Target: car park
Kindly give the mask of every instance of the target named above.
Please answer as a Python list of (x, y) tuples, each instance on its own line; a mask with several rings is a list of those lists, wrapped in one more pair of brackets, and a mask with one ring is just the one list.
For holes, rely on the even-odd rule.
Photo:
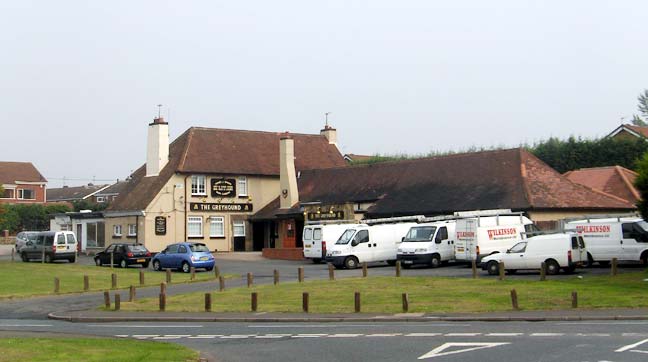
[(20, 232), (16, 235), (15, 250), (18, 254), (22, 251), (21, 250), (25, 245), (28, 241), (34, 242), (38, 233), (38, 231), (22, 231), (24, 232)]
[(455, 249), (454, 242), (456, 234), (455, 229), (456, 222), (454, 220), (428, 223), (422, 223), (411, 227), (399, 246), (397, 252), (397, 260), (401, 261), (401, 265), (405, 268), (409, 268), (413, 265), (421, 264), (436, 267), (440, 266), (442, 262), (446, 262), (455, 259)]
[(169, 245), (161, 252), (155, 255), (152, 259), (153, 269), (159, 271), (166, 269), (178, 269), (186, 273), (190, 272), (191, 268), (203, 268), (209, 272), (215, 267), (215, 259), (206, 245), (201, 243), (184, 242)]
[(139, 244), (116, 243), (110, 245), (104, 250), (98, 253), (94, 257), (94, 261), (97, 266), (109, 265), (113, 264), (125, 268), (132, 265), (140, 265), (144, 268), (148, 268), (151, 258), (151, 254), (143, 245)]
[(20, 253), (21, 259), (25, 262), (35, 259), (42, 259), (45, 263), (50, 263), (56, 260), (67, 260), (70, 262), (76, 262), (76, 257), (77, 241), (73, 232), (69, 231), (46, 231), (36, 233), (36, 241), (27, 241), (24, 247), (22, 247)]
[(498, 274), (500, 266), (503, 262), (506, 272), (513, 273), (518, 270), (533, 269), (539, 270), (544, 262), (546, 272), (550, 275), (558, 274), (559, 270), (561, 269), (569, 273), (573, 272), (577, 266), (581, 266), (585, 264), (587, 260), (587, 250), (583, 237), (575, 233), (560, 233), (558, 234), (552, 234), (533, 236), (519, 242), (509, 249), (504, 253), (498, 253), (485, 257), (481, 261), (482, 269), (488, 271), (489, 274), (494, 275)]
[(351, 227), (358, 226), (358, 224), (318, 224), (314, 225), (306, 225), (303, 230), (303, 249), (304, 257), (311, 260), (314, 263), (319, 263), (326, 258), (327, 245), (330, 245), (336, 242), (345, 230)]

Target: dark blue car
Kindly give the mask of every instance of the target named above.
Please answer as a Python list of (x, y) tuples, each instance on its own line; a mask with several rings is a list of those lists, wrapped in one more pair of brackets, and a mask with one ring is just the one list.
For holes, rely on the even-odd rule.
[(155, 255), (152, 260), (153, 269), (157, 271), (165, 269), (179, 269), (186, 273), (190, 272), (191, 267), (198, 269), (203, 268), (210, 272), (214, 268), (215, 260), (210, 251), (205, 244), (199, 243), (183, 242), (169, 245), (161, 252)]

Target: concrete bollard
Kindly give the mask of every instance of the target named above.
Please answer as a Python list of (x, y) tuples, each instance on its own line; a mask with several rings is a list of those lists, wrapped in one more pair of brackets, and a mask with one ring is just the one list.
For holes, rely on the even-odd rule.
[(204, 306), (205, 312), (211, 312), (212, 308), (212, 304), (211, 293), (205, 293), (204, 300)]
[(364, 261), (362, 265), (362, 270), (363, 276), (365, 279), (368, 275), (368, 269), (366, 261), (365, 263)]
[(191, 267), (190, 270), (190, 280), (193, 281), (195, 280), (196, 274), (195, 274), (196, 272), (194, 267)]
[(113, 268), (114, 260), (114, 252), (111, 252), (110, 255), (110, 266), (111, 270)]
[(42, 247), (41, 259), (41, 263), (44, 264), (45, 262), (45, 249), (46, 248)]
[(111, 305), (110, 299), (110, 295), (108, 291), (104, 291), (104, 303), (106, 308), (109, 309)]
[(252, 292), (251, 295), (251, 310), (252, 312), (256, 312), (257, 311), (258, 303), (258, 296), (257, 292)]
[(136, 291), (135, 287), (131, 285), (129, 289), (129, 302), (134, 302), (136, 299)]
[(166, 269), (166, 283), (169, 284), (172, 282), (172, 278), (171, 271), (170, 269)]
[(501, 281), (505, 279), (505, 266), (504, 262), (500, 262), (499, 265), (499, 280), (501, 280)]
[(578, 306), (578, 296), (576, 291), (573, 291), (571, 294), (572, 309), (573, 308), (577, 308)]
[(139, 273), (139, 282), (140, 286), (146, 285), (145, 284), (145, 274), (143, 270), (140, 270)]
[(163, 283), (160, 283), (160, 294), (166, 294), (167, 284), (165, 282), (161, 282)]
[(253, 286), (253, 274), (251, 273), (247, 273), (247, 287), (249, 288)]
[(334, 268), (333, 264), (329, 263), (328, 266), (329, 279), (330, 281), (334, 281), (335, 279)]
[(117, 275), (113, 273), (112, 275), (111, 273), (111, 288), (113, 289), (117, 289)]
[(402, 306), (403, 312), (407, 313), (409, 310), (409, 298), (408, 293), (403, 293), (402, 296)]
[(58, 294), (60, 291), (60, 279), (57, 277), (55, 277), (54, 280), (54, 293)]
[(159, 310), (161, 311), (165, 311), (166, 309), (166, 294), (164, 293), (160, 293), (159, 296)]
[(304, 282), (304, 269), (303, 267), (299, 267), (298, 270), (298, 280), (300, 283)]
[(401, 275), (401, 263), (400, 261), (396, 261), (396, 277), (400, 277)]
[(478, 277), (477, 272), (477, 265), (476, 260), (473, 259), (471, 264), (472, 272), (472, 278), (475, 279)]
[(546, 279), (546, 263), (544, 262), (541, 263), (540, 274), (540, 281), (545, 281)]
[(616, 258), (612, 258), (611, 263), (611, 274), (612, 276), (616, 276), (618, 272), (618, 259)]
[(309, 293), (307, 292), (303, 292), (302, 297), (302, 306), (303, 312), (308, 313), (309, 311)]
[(220, 272), (219, 267), (215, 265), (214, 268), (214, 272), (215, 278), (219, 278), (220, 274)]
[(115, 300), (115, 304), (114, 309), (115, 311), (119, 311), (120, 309), (121, 299), (121, 295), (119, 294), (115, 294), (114, 298)]
[(84, 275), (83, 280), (83, 290), (87, 292), (90, 289), (89, 284), (89, 277), (88, 275)]
[(219, 291), (221, 291), (221, 292), (225, 290), (225, 283), (224, 278), (223, 276), (219, 276)]
[(280, 276), (279, 271), (275, 269), (273, 275), (274, 279), (273, 281), (274, 285), (275, 285), (279, 284), (279, 280)]
[(354, 309), (356, 313), (359, 313), (361, 310), (361, 299), (360, 292), (355, 292), (354, 295)]
[(512, 289), (510, 292), (512, 306), (513, 310), (519, 310), (518, 299), (517, 293), (515, 289)]

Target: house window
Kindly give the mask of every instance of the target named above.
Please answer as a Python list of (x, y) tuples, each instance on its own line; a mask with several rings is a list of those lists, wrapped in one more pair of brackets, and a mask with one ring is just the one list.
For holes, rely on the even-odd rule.
[(243, 197), (244, 197), (248, 196), (247, 185), (247, 177), (245, 176), (240, 176), (242, 177), (238, 177), (238, 196)]
[(106, 201), (105, 197), (101, 196), (97, 196), (96, 198), (96, 202), (99, 203), (104, 203)]
[(34, 191), (29, 189), (19, 189), (18, 192), (18, 199), (32, 200), (35, 199), (34, 195)]
[(215, 217), (210, 217), (210, 237), (223, 237), (225, 236), (224, 231), (224, 217), (217, 217), (213, 216)]
[(135, 224), (128, 224), (128, 236), (136, 236), (137, 234), (137, 225)]
[(244, 237), (246, 236), (245, 229), (245, 221), (234, 221), (233, 224), (233, 236), (236, 237)]
[(122, 225), (114, 225), (113, 228), (113, 235), (116, 236), (122, 236)]
[(188, 217), (187, 226), (188, 233), (187, 236), (190, 237), (201, 237), (203, 236), (202, 217), (190, 217), (192, 216)]
[(3, 194), (1, 196), (0, 194), (0, 198), (10, 199), (14, 199), (15, 197), (15, 190), (13, 189), (5, 189)]
[(196, 176), (192, 176), (192, 180), (191, 191), (192, 195), (206, 195), (206, 179), (204, 175), (194, 175)]

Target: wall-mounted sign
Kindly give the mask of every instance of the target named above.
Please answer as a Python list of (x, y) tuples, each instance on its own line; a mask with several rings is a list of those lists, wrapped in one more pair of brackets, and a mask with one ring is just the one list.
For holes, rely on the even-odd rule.
[(166, 217), (162, 216), (158, 216), (156, 217), (155, 218), (155, 234), (158, 235), (166, 235), (167, 226), (166, 225)]
[(190, 211), (216, 212), (253, 212), (253, 204), (249, 203), (190, 203)]
[(211, 179), (211, 197), (232, 197), (236, 196), (236, 179)]
[(340, 220), (344, 219), (344, 215), (345, 215), (344, 211), (339, 210), (337, 211), (333, 210), (332, 212), (327, 212), (323, 211), (319, 213), (315, 212), (308, 212), (307, 214), (307, 218), (309, 221), (328, 220)]

